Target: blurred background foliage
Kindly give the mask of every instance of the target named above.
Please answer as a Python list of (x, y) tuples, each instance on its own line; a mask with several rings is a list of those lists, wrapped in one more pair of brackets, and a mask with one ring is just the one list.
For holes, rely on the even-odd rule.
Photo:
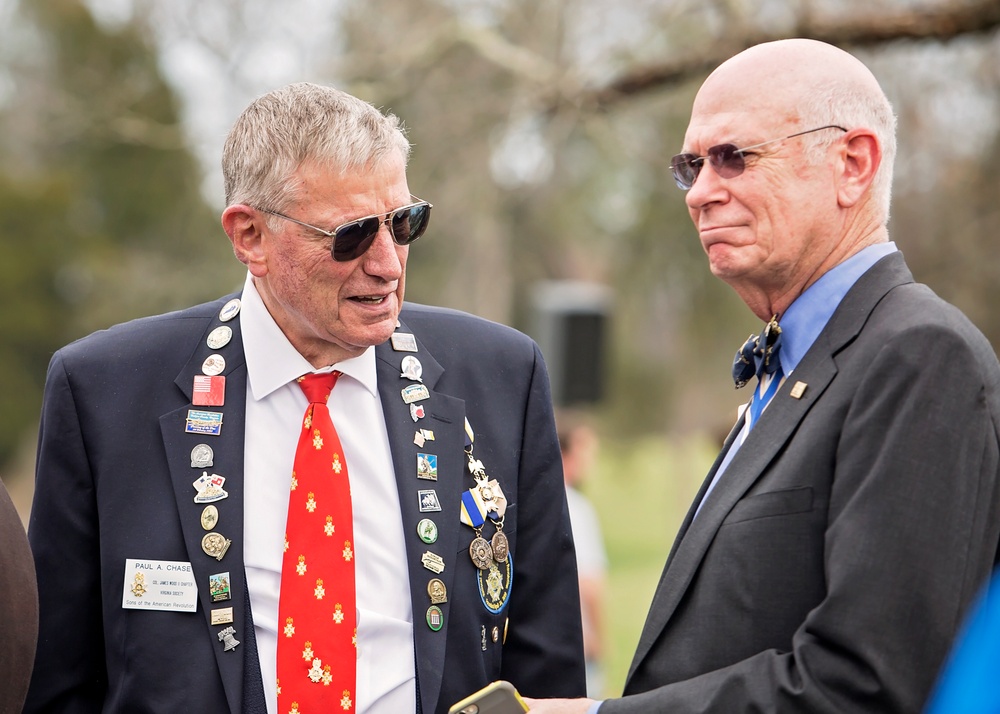
[(757, 41), (799, 35), (834, 41), (861, 57), (881, 80), (901, 120), (891, 232), (918, 278), (963, 309), (997, 346), (1000, 342), (1000, 256), (995, 235), (1000, 217), (1000, 3), (994, 0), (637, 0), (268, 0), (0, 0), (0, 473), (26, 514), (41, 392), (48, 358), (59, 345), (110, 324), (199, 302), (238, 288), (243, 274), (218, 223), (222, 200), (219, 154), (227, 128), (251, 98), (290, 81), (332, 83), (404, 118), (414, 147), (409, 174), (410, 190), (436, 204), (429, 234), (411, 250), (407, 298), (462, 309), (533, 332), (533, 286), (544, 280), (576, 280), (604, 286), (612, 293), (604, 399), (583, 407), (602, 435), (602, 454), (588, 487), (604, 522), (612, 565), (612, 623), (616, 640), (608, 692), (619, 691), (629, 654), (672, 535), (744, 396), (727, 380), (732, 356), (756, 320), (728, 288), (711, 276), (667, 164), (682, 142), (692, 96), (706, 73), (728, 56)]

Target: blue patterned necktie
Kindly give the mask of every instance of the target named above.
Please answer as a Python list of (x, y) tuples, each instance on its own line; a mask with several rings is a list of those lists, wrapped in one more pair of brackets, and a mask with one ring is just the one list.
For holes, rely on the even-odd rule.
[(749, 428), (754, 425), (771, 399), (777, 391), (784, 375), (780, 363), (781, 331), (776, 314), (766, 325), (760, 336), (751, 335), (736, 355), (733, 366), (733, 376), (736, 388), (742, 388), (754, 375), (759, 379), (749, 408), (748, 421)]

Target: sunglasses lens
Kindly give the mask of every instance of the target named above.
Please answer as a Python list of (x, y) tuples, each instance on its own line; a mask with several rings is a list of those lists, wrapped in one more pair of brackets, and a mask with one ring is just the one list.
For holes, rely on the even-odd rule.
[(377, 234), (381, 224), (378, 217), (371, 217), (345, 224), (337, 229), (333, 245), (332, 254), (335, 261), (342, 262), (353, 260), (361, 256), (369, 248)]
[(425, 203), (397, 210), (393, 214), (391, 220), (391, 231), (395, 242), (400, 245), (407, 245), (415, 241), (425, 232), (429, 219), (430, 205)]
[(674, 179), (679, 188), (686, 190), (690, 189), (697, 178), (701, 167), (702, 160), (690, 153), (685, 153), (676, 155), (671, 159), (671, 168)]
[(709, 159), (715, 171), (723, 178), (734, 178), (742, 174), (745, 168), (744, 156), (736, 146), (732, 144), (724, 144), (712, 147), (708, 151)]

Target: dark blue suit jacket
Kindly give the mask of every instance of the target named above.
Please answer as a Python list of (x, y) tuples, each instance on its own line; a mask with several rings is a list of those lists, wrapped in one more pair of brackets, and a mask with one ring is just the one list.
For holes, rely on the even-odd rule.
[[(26, 712), (220, 712), (263, 711), (243, 564), (243, 464), (246, 370), (238, 317), (227, 323), (236, 334), (219, 352), (226, 358), (225, 406), (207, 409), (225, 413), (219, 436), (186, 434), (193, 379), (210, 353), (206, 338), (219, 322), (224, 299), (183, 311), (134, 321), (89, 336), (58, 351), (50, 364), (43, 405), (35, 497), (29, 528), (41, 593), (39, 646)], [(387, 343), (376, 347), (378, 382), (399, 490), (406, 549), (399, 554), (399, 569), (410, 573), (419, 712), (439, 712), (490, 681), (503, 677), (533, 697), (583, 695), (584, 683), (577, 577), (546, 371), (537, 345), (516, 331), (460, 312), (405, 304), (398, 331), (415, 335), (429, 398), (421, 402), (426, 415), (416, 424), (400, 392), (411, 381), (400, 377), (401, 353)], [(505, 524), (514, 565), (509, 601), (499, 614), (486, 609), (468, 550), (474, 532), (459, 521), (461, 494), (473, 485), (464, 454), (466, 417), (475, 429), (474, 454), (501, 483), (508, 501)], [(199, 592), (196, 613), (122, 609), (126, 558), (191, 562)], [(191, 467), (191, 447), (204, 441), (215, 450), (213, 471), (226, 477), (227, 498), (219, 503), (219, 531), (233, 542), (221, 563), (205, 554), (193, 482), (202, 471)], [(229, 571), (236, 636), (243, 646), (226, 652), (210, 617), (209, 575)], [(426, 550), (443, 557), (448, 600), (442, 605), (444, 626), (436, 632), (425, 624), (430, 573), (420, 561)], [(439, 477), (435, 484), (415, 478), (417, 428), (434, 430)], [(417, 490), (434, 487), (443, 510), (430, 514), (419, 512)], [(428, 514), (438, 523), (439, 539), (429, 546), (417, 536), (416, 523)]]

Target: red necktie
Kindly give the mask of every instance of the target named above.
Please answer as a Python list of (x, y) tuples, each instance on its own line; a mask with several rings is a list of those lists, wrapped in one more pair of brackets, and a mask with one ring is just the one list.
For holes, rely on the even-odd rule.
[(293, 466), (280, 589), (277, 658), (278, 714), (317, 714), (336, 711), (355, 712), (356, 646), (355, 578), (352, 509), (347, 464), (326, 403), (340, 372), (304, 375), (297, 380), (310, 402), (304, 417)]

